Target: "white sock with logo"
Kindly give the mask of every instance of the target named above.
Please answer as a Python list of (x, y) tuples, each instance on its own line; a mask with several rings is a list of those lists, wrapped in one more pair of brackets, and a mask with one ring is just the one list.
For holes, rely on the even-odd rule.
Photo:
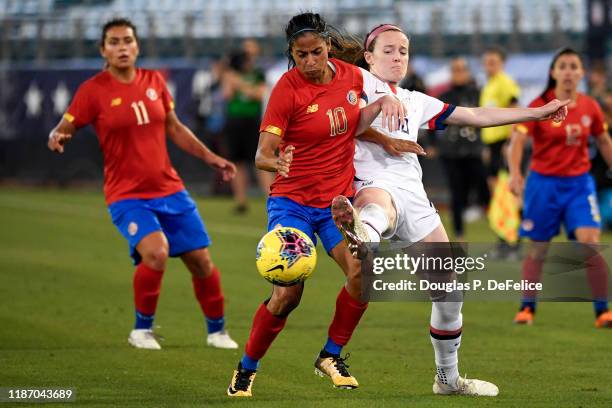
[(456, 386), (459, 375), (458, 366), (458, 352), (461, 342), (462, 316), (461, 312), (462, 302), (433, 302), (430, 324), (430, 336), (435, 355), (436, 370), (439, 382), (454, 388)]

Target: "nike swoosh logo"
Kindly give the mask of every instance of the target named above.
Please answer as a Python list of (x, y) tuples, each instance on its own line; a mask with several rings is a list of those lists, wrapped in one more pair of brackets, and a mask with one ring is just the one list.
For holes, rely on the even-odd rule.
[(385, 94), (389, 92), (386, 91), (375, 91), (375, 94)]
[(267, 272), (271, 272), (277, 269), (280, 269), (282, 273), (285, 269), (283, 265), (278, 265), (274, 267), (269, 269), (268, 271), (267, 269)]

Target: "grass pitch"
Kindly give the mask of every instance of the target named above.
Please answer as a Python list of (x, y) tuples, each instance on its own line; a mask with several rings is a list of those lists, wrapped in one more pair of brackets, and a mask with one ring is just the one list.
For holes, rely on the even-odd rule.
[[(232, 372), (241, 355), (256, 307), (270, 292), (270, 286), (254, 270), (254, 254), (257, 241), (265, 231), (266, 218), (263, 200), (255, 203), (246, 217), (233, 216), (229, 199), (198, 199), (199, 208), (213, 239), (212, 254), (221, 271), (226, 299), (227, 328), (242, 347), (238, 352), (206, 348), (203, 319), (192, 293), (190, 277), (180, 260), (172, 260), (165, 274), (156, 323), (165, 339), (160, 352), (134, 350), (126, 342), (133, 320), (131, 279), (133, 271), (125, 242), (111, 222), (101, 194), (69, 191), (2, 188), (0, 192), (0, 387), (75, 387), (76, 402), (65, 406), (247, 406), (406, 407), (473, 406), (527, 407), (612, 406), (611, 370), (612, 330), (594, 330), (592, 308), (589, 303), (542, 303), (534, 327), (523, 327), (510, 324), (518, 303), (466, 303), (464, 307), (464, 333), (460, 356), (460, 373), (494, 382), (501, 388), (496, 399), (433, 396), (431, 389), (434, 372), (433, 353), (428, 334), (430, 304), (424, 303), (372, 303), (346, 351), (352, 354), (348, 362), (362, 387), (352, 391), (333, 389), (330, 382), (313, 375), (313, 361), (326, 338), (336, 296), (343, 281), (341, 272), (320, 249), (319, 266), (307, 284), (302, 302), (263, 361), (253, 388), (255, 397), (248, 401), (230, 399), (224, 394)], [(481, 242), (493, 240), (484, 222), (468, 225), (468, 240)]]

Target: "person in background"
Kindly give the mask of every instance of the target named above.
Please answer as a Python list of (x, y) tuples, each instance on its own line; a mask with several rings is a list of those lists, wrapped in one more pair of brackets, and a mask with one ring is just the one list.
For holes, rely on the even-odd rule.
[[(222, 77), (223, 94), (227, 102), (225, 130), (224, 130), (230, 159), (236, 163), (237, 169), (236, 177), (232, 181), (232, 189), (236, 205), (235, 212), (239, 214), (245, 213), (248, 209), (248, 193), (250, 174), (253, 167), (252, 163), (257, 149), (259, 128), (262, 112), (262, 102), (266, 92), (265, 77), (262, 71), (256, 65), (256, 59), (259, 53), (259, 45), (253, 40), (246, 40), (243, 44), (242, 49), (231, 54), (229, 60), (229, 67)], [(272, 178), (269, 173), (254, 169), (260, 187), (264, 194), (268, 194)]]
[[(480, 93), (480, 107), (512, 107), (517, 106), (520, 90), (518, 84), (503, 70), (506, 59), (506, 53), (502, 48), (494, 46), (486, 49), (482, 58), (482, 65), (488, 80)], [(494, 191), (499, 171), (506, 168), (504, 157), (504, 149), (511, 134), (511, 126), (506, 125), (481, 129), (481, 138), (485, 145), (485, 160), (489, 187), (490, 191)], [(518, 244), (511, 245), (500, 236), (498, 246), (491, 252), (491, 257), (496, 259), (517, 258), (519, 248)]]
[[(529, 121), (515, 126), (510, 147), (510, 188), (514, 194), (524, 196), (523, 220), (519, 235), (532, 239), (527, 256), (523, 262), (522, 279), (531, 282), (539, 282), (550, 241), (558, 234), (562, 224), (570, 240), (575, 240), (588, 249), (592, 244), (596, 249), (589, 251), (585, 262), (587, 276), (592, 290), (596, 328), (612, 327), (612, 313), (608, 308), (608, 266), (596, 247), (600, 243), (601, 219), (596, 198), (594, 181), (589, 172), (591, 165), (588, 151), (589, 139), (593, 139), (608, 167), (612, 167), (612, 144), (602, 111), (595, 99), (577, 91), (584, 74), (583, 64), (579, 54), (574, 49), (562, 48), (551, 61), (547, 86), (540, 96), (530, 103), (530, 107), (539, 107), (555, 99), (571, 100), (565, 122), (561, 123)], [(518, 324), (533, 324), (537, 302), (537, 291), (524, 291), (520, 309), (513, 321)], [(520, 166), (524, 145), (530, 136), (533, 148), (529, 175), (525, 182)]]
[(229, 181), (236, 172), (234, 164), (210, 151), (179, 119), (174, 110), (174, 101), (160, 72), (136, 67), (139, 45), (136, 28), (130, 20), (120, 18), (108, 21), (102, 28), (100, 52), (105, 61), (105, 68), (80, 86), (60, 122), (50, 133), (48, 144), (49, 150), (61, 153), (78, 129), (90, 124), (94, 126), (104, 158), (104, 193), (112, 221), (129, 244), (130, 254), (136, 266), (133, 281), (135, 312), (135, 323), (127, 342), (135, 348), (154, 350), (162, 349), (152, 329), (161, 288), (162, 279), (169, 257), (180, 257), (191, 274), (194, 293), (202, 311), (208, 331), (207, 344), (216, 348), (234, 349), (239, 348), (224, 329), (224, 297), (221, 286), (219, 270), (213, 262), (208, 248), (211, 242), (196, 205), (170, 161), (166, 146), (168, 137), (182, 150), (195, 157), (220, 173), (224, 181)]
[(411, 63), (408, 63), (408, 67), (407, 72), (405, 76), (399, 84), (398, 86), (402, 88), (407, 90), (420, 92), (422, 93), (426, 93), (426, 89), (425, 84), (421, 77), (415, 72), (413, 67)]
[[(485, 170), (482, 160), (482, 154), (483, 146), (480, 137), (480, 129), (469, 126), (450, 125), (444, 132), (437, 132), (440, 137), (437, 141), (438, 153), (446, 174), (451, 196), (451, 204), (453, 223), (453, 228), (456, 240), (464, 240), (464, 229), (463, 214), (467, 207), (470, 192), (475, 190), (477, 195), (477, 203), (482, 208), (487, 207), (490, 197)], [(450, 62), (451, 80), (451, 88), (438, 98), (446, 103), (457, 106), (478, 107), (480, 91), (471, 76), (466, 59), (458, 56)]]

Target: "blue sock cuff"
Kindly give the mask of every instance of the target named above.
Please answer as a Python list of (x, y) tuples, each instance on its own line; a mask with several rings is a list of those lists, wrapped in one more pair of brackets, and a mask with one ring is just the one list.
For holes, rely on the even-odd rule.
[(521, 304), (521, 309), (523, 309), (527, 307), (530, 307), (533, 312), (535, 312), (537, 303), (536, 302), (535, 300), (528, 299), (524, 299)]
[(596, 315), (598, 315), (608, 310), (608, 304), (607, 300), (594, 300), (593, 303), (594, 310)]
[(324, 350), (328, 353), (335, 355), (340, 355), (343, 346), (337, 344), (330, 338), (328, 338), (326, 343), (324, 347)]
[(224, 317), (222, 317), (217, 319), (213, 319), (205, 318), (207, 327), (207, 330), (209, 334), (215, 333), (223, 330), (224, 328)]
[(257, 370), (259, 366), (259, 360), (255, 360), (244, 354), (241, 360), (241, 364), (243, 368), (250, 370)]
[(141, 313), (137, 311), (135, 311), (135, 322), (134, 329), (151, 329), (154, 321), (154, 314), (152, 315), (146, 315)]

